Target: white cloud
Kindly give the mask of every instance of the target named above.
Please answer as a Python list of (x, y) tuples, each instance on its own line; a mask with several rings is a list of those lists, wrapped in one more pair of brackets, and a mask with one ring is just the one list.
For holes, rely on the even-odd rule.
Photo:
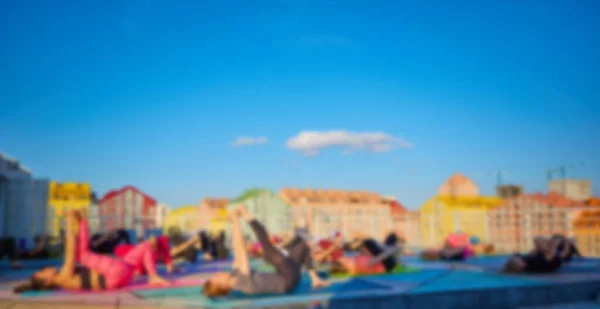
[(412, 144), (404, 139), (387, 134), (383, 132), (351, 132), (340, 130), (335, 131), (302, 131), (287, 141), (286, 146), (290, 149), (301, 152), (305, 155), (310, 156), (317, 156), (321, 150), (329, 148), (338, 147), (342, 148), (343, 154), (350, 154), (357, 150), (362, 150), (381, 153), (390, 151), (395, 148), (411, 148)]
[(231, 144), (231, 146), (236, 147), (253, 146), (258, 145), (262, 145), (268, 143), (268, 138), (264, 136), (261, 136), (257, 137), (239, 137), (234, 140)]

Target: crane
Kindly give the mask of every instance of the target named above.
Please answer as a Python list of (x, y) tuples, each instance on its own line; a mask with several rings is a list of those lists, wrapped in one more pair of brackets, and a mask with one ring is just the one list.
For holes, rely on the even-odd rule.
[(475, 179), (476, 178), (494, 175), (495, 173), (496, 177), (496, 184), (497, 186), (501, 186), (503, 183), (504, 176), (505, 176), (510, 173), (509, 171), (505, 170), (498, 170), (494, 172), (490, 172), (478, 173), (474, 174)]
[(556, 168), (546, 170), (546, 174), (547, 178), (548, 181), (552, 180), (554, 175), (558, 173), (560, 178), (561, 179), (565, 179), (567, 175), (567, 170), (574, 168), (578, 166), (583, 166), (583, 162), (579, 162), (578, 164), (564, 164)]

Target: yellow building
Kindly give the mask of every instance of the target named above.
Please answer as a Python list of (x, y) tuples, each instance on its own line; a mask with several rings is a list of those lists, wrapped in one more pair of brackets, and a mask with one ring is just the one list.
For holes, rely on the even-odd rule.
[(199, 228), (206, 230), (212, 234), (217, 233), (222, 230), (227, 230), (228, 226), (227, 213), (227, 206), (230, 201), (226, 198), (204, 198), (198, 207), (199, 221)]
[(195, 232), (197, 227), (198, 219), (198, 207), (194, 205), (190, 205), (188, 206), (183, 206), (173, 210), (165, 216), (164, 221), (163, 228), (164, 234), (168, 233), (169, 228), (173, 227), (177, 227), (181, 229), (181, 231), (186, 233)]
[(49, 184), (48, 223), (50, 229), (49, 234), (57, 237), (61, 229), (65, 211), (71, 209), (82, 209), (88, 211), (91, 203), (92, 192), (90, 184), (86, 183), (59, 183), (52, 180)]
[(580, 213), (573, 223), (573, 235), (577, 245), (583, 256), (590, 257), (600, 257), (600, 210), (596, 209), (592, 210), (586, 210)]
[(420, 214), (421, 235), (424, 246), (438, 246), (442, 245), (447, 235), (460, 231), (469, 235), (478, 237), (483, 242), (488, 242), (490, 237), (487, 221), (487, 213), (490, 209), (498, 207), (501, 203), (502, 199), (495, 197), (479, 196), (479, 191), (476, 185), (470, 179), (459, 173), (449, 178), (440, 188), (437, 195), (428, 200), (419, 210)]

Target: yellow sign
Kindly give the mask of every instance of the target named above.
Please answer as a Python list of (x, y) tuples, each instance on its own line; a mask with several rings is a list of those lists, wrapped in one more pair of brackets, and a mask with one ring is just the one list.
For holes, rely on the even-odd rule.
[(50, 182), (49, 187), (49, 204), (58, 208), (64, 207), (64, 206), (72, 208), (84, 207), (90, 204), (92, 191), (89, 183), (64, 183)]

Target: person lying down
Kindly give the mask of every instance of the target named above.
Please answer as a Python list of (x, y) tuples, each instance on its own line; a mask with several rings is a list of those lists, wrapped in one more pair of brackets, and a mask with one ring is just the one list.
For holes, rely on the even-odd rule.
[(359, 255), (351, 257), (343, 257), (332, 263), (330, 274), (348, 274), (352, 275), (371, 274), (380, 274), (392, 272), (398, 265), (398, 255), (401, 251), (401, 247), (395, 242), (389, 242), (384, 246), (373, 239), (358, 237), (349, 245), (354, 248), (358, 248)]
[(571, 254), (572, 246), (560, 246), (563, 244), (557, 239), (550, 239), (542, 236), (534, 237), (534, 250), (526, 255), (516, 254), (508, 259), (502, 271), (506, 273), (550, 273), (555, 272), (560, 269), (563, 263)]
[[(148, 272), (148, 278), (149, 284), (168, 285), (169, 283), (157, 274), (152, 255), (153, 245), (149, 242), (140, 243), (123, 258), (117, 258), (92, 252), (90, 248), (90, 240), (87, 221), (80, 211), (69, 211), (66, 216), (67, 232), (66, 236), (64, 264), (60, 270), (55, 267), (46, 267), (34, 273), (28, 283), (15, 287), (14, 292), (21, 293), (32, 290), (38, 291), (62, 289), (74, 291), (90, 290), (94, 291), (118, 289), (127, 286), (131, 281), (138, 265), (143, 264)], [(75, 231), (74, 225), (76, 221), (80, 224), (78, 235)]]
[[(300, 282), (302, 267), (306, 267), (309, 271), (313, 287), (317, 288), (327, 286), (328, 282), (321, 280), (313, 268), (310, 248), (302, 238), (298, 237), (286, 253), (273, 245), (265, 228), (262, 224), (249, 214), (243, 205), (229, 214), (232, 225), (232, 243), (234, 258), (232, 265), (233, 271), (217, 273), (211, 276), (204, 285), (204, 295), (208, 297), (220, 297), (228, 295), (234, 290), (246, 294), (282, 294), (290, 292), (296, 288)], [(266, 262), (275, 268), (275, 273), (255, 272), (250, 268), (247, 250), (242, 232), (240, 218), (246, 219), (256, 237), (261, 242), (263, 249), (263, 257)]]

